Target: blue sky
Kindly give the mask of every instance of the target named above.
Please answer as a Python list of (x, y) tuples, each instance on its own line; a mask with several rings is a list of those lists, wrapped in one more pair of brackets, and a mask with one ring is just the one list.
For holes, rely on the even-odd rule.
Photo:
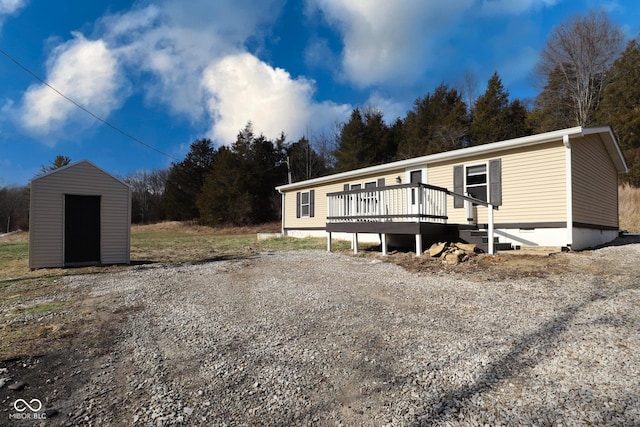
[(513, 98), (531, 98), (538, 92), (530, 73), (553, 27), (589, 9), (604, 9), (630, 40), (640, 33), (640, 7), (635, 0), (298, 0), (188, 0), (102, 1), (0, 0), (0, 48), (62, 93), (101, 118), (163, 153), (151, 150), (98, 121), (31, 76), (6, 56), (0, 55), (0, 185), (23, 185), (59, 154), (76, 161), (87, 159), (119, 177), (139, 170), (164, 168), (183, 159), (192, 141), (208, 136), (218, 145), (232, 144), (239, 130), (250, 120), (256, 132), (275, 139), (283, 130), (291, 142), (304, 135), (330, 134), (336, 123), (344, 121), (353, 108), (369, 106), (381, 109), (389, 122), (405, 115), (415, 99), (433, 91), (440, 83), (462, 88), (466, 75), (476, 82), (475, 95), (483, 93), (488, 79), (496, 70)]

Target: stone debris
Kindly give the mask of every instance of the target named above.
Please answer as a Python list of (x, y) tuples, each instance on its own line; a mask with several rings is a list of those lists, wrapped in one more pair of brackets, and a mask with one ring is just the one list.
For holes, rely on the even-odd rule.
[(440, 257), (443, 263), (448, 264), (455, 264), (467, 261), (472, 257), (476, 256), (478, 250), (476, 244), (471, 244), (456, 242), (449, 243), (447, 242), (439, 242), (433, 244), (425, 253), (432, 257)]
[(8, 388), (9, 390), (18, 391), (22, 390), (26, 385), (26, 383), (24, 382), (19, 381), (9, 385)]

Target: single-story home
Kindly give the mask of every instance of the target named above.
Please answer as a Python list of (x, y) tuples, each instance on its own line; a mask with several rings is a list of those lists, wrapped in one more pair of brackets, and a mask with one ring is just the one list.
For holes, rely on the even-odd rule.
[(430, 242), (456, 239), (485, 246), (485, 251), (532, 246), (550, 246), (578, 250), (609, 242), (619, 235), (618, 197), (618, 174), (629, 171), (613, 132), (609, 127), (589, 128), (575, 127), (566, 129), (424, 156), (335, 174), (276, 187), (282, 198), (282, 235), (298, 237), (315, 236), (327, 237), (330, 251), (332, 238), (352, 239), (355, 251), (358, 241), (380, 242), (385, 255), (388, 245), (396, 245), (408, 239), (419, 254)]
[(78, 162), (55, 170), (31, 180), (29, 232), (29, 265), (30, 269), (58, 267), (110, 264), (130, 264), (131, 189), (129, 185), (111, 175), (87, 160)]

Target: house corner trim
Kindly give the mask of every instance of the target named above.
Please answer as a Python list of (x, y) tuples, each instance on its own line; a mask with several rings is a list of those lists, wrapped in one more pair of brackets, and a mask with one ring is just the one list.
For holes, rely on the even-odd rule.
[(563, 144), (566, 148), (565, 153), (565, 157), (566, 165), (565, 163), (566, 201), (566, 207), (567, 247), (571, 247), (573, 242), (573, 214), (572, 191), (572, 165), (571, 144), (569, 135), (565, 134), (563, 137)]

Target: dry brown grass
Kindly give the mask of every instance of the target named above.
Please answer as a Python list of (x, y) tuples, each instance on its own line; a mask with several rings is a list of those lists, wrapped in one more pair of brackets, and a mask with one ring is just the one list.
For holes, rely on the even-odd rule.
[(236, 235), (245, 234), (268, 233), (275, 233), (280, 232), (281, 226), (281, 222), (274, 222), (265, 224), (240, 227), (233, 226), (211, 227), (200, 225), (194, 222), (167, 221), (162, 223), (143, 225), (132, 225), (132, 234), (138, 232), (143, 233), (148, 231), (159, 232), (168, 232), (183, 233), (199, 235)]
[(624, 185), (619, 187), (619, 204), (620, 226), (621, 230), (625, 230), (629, 232), (637, 233), (640, 232), (640, 188), (633, 187), (629, 185)]

